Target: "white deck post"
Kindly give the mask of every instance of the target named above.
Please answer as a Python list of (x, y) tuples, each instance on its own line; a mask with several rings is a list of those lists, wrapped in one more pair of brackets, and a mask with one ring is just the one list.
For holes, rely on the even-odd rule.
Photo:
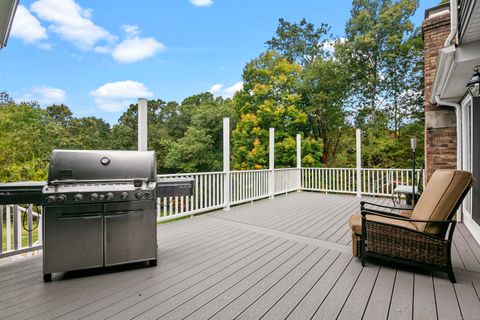
[(269, 132), (269, 187), (269, 198), (272, 199), (274, 198), (275, 180), (275, 174), (274, 170), (275, 164), (274, 164), (275, 136), (275, 129), (270, 127)]
[(356, 173), (357, 187), (356, 193), (357, 197), (361, 197), (362, 195), (361, 171), (362, 162), (361, 159), (361, 131), (360, 129), (356, 129)]
[(223, 191), (224, 197), (224, 210), (230, 210), (230, 122), (228, 117), (224, 117), (223, 120), (223, 163), (224, 181), (223, 185), (224, 193)]
[(143, 98), (139, 98), (138, 101), (138, 150), (141, 151), (147, 151), (147, 136), (148, 120), (147, 113), (148, 115), (147, 104), (147, 100)]
[(302, 188), (301, 181), (301, 176), (302, 172), (301, 167), (301, 136), (302, 135), (298, 134), (296, 136), (296, 147), (297, 155), (296, 153), (297, 167), (297, 192), (301, 191), (301, 186)]

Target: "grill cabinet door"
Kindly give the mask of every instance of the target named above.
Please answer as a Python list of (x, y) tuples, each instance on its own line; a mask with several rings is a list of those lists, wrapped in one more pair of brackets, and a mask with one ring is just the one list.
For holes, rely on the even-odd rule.
[(103, 266), (103, 241), (102, 234), (103, 230), (102, 219), (102, 205), (62, 205), (64, 206), (46, 207), (44, 215), (44, 273), (62, 272)]
[(104, 257), (105, 265), (108, 266), (138, 261), (143, 261), (156, 259), (156, 224), (155, 201), (138, 201), (136, 202), (128, 202), (112, 203), (106, 204), (106, 210), (104, 216), (104, 244), (105, 242)]

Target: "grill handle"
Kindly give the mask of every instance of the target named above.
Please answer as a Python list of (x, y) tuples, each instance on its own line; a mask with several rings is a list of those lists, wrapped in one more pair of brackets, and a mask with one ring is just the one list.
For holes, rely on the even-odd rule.
[(64, 215), (59, 217), (58, 219), (61, 220), (65, 220), (84, 219), (92, 219), (101, 218), (101, 213), (96, 213), (94, 214), (86, 214)]
[(144, 212), (140, 210), (127, 210), (129, 211), (124, 211), (108, 212), (103, 215), (106, 217), (121, 217), (129, 215), (133, 215), (137, 216), (142, 214)]

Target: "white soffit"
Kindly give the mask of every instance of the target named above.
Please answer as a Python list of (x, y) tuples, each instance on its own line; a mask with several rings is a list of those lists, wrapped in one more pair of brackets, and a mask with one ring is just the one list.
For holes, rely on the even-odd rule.
[(473, 75), (473, 69), (476, 65), (480, 65), (480, 41), (474, 42), (462, 45), (456, 48), (454, 45), (441, 49), (439, 52), (437, 67), (432, 90), (431, 102), (435, 104), (435, 96), (439, 96), (443, 100), (454, 102), (458, 102), (465, 93), (466, 91), (466, 85)]

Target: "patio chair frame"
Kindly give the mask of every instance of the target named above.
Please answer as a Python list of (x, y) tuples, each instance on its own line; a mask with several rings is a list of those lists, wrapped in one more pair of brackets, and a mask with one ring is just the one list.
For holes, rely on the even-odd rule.
[[(379, 205), (363, 201), (361, 202), (362, 230), (360, 242), (360, 255), (362, 262), (362, 266), (365, 266), (367, 258), (372, 257), (428, 270), (445, 272), (452, 283), (456, 282), (451, 260), (451, 248), (454, 230), (457, 222), (453, 218), (463, 200), (471, 188), (466, 188), (449, 215), (446, 220), (439, 221), (429, 220), (415, 220), (389, 212), (370, 208), (366, 208), (366, 205), (386, 209), (393, 209), (398, 210), (399, 208)], [(367, 218), (368, 214), (396, 220), (434, 224), (440, 224), (440, 230), (439, 234), (435, 235), (419, 231), (396, 225), (369, 220)]]

